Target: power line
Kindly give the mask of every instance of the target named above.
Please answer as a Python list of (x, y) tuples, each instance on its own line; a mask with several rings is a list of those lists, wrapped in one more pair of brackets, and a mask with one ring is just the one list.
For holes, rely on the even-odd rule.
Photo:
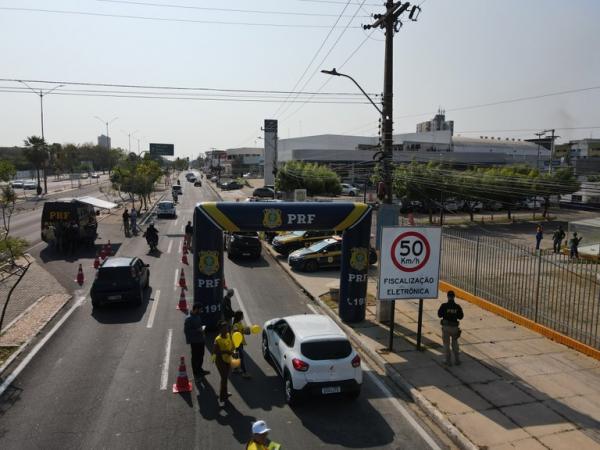
[[(192, 19), (172, 18), (119, 14), (90, 12), (84, 11), (58, 10), (34, 8), (0, 7), (0, 10), (18, 12), (31, 12), (55, 14), (85, 16), (109, 18), (118, 18), (165, 22), (188, 23), (247, 26), (286, 28), (309, 28), (318, 29), (329, 28), (329, 25), (307, 24), (294, 24), (272, 23), (244, 22), (222, 21)], [(358, 26), (354, 26), (350, 28), (361, 28)]]
[[(308, 71), (322, 49), (333, 32), (335, 28), (341, 19), (343, 14), (347, 8), (351, 0), (348, 0), (346, 4), (331, 27), (324, 39), (306, 67), (292, 89), (292, 91), (296, 90), (296, 89)], [(277, 117), (278, 113), (284, 106), (291, 95), (291, 93), (280, 105), (277, 109), (273, 115), (273, 117)]]
[[(343, 4), (344, 2), (340, 0), (299, 0), (297, 1), (306, 2), (316, 3), (331, 4)], [(365, 5), (372, 6), (382, 6), (378, 3), (369, 3)]]
[[(210, 7), (183, 5), (168, 4), (162, 3), (145, 2), (122, 0), (96, 0), (100, 2), (141, 6), (160, 7), (176, 9), (211, 11), (222, 12), (234, 12), (252, 14), (279, 15), (301, 16), (318, 17), (336, 17), (337, 14), (316, 13), (292, 11), (254, 10), (248, 9), (224, 8)], [(368, 15), (363, 17), (369, 17)]]

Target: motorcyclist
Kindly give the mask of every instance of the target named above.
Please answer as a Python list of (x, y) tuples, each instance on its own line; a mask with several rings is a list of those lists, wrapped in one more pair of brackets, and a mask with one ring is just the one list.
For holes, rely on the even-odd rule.
[(150, 223), (146, 230), (145, 235), (147, 242), (150, 247), (156, 246), (158, 242), (158, 230), (154, 227), (154, 223)]

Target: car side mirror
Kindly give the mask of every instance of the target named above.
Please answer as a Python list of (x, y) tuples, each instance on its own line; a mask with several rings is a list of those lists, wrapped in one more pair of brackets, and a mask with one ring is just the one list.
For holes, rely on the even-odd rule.
[(149, 268), (150, 266), (150, 264), (144, 264), (144, 268), (145, 267)]
[(99, 216), (100, 215), (100, 211), (98, 209), (95, 214), (97, 215), (95, 216)]

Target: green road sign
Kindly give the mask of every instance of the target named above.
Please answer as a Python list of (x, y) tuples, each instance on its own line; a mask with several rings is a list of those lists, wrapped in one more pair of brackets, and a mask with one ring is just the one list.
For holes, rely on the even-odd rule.
[(170, 156), (174, 156), (174, 144), (149, 143), (150, 155)]

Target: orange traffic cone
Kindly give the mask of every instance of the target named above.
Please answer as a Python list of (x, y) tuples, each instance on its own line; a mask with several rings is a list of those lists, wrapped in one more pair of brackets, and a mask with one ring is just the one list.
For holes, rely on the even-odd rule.
[(107, 259), (106, 258), (106, 251), (105, 246), (102, 246), (100, 252), (100, 258), (103, 260)]
[(177, 308), (179, 310), (187, 313), (188, 310), (187, 303), (185, 296), (184, 290), (182, 287), (181, 291), (179, 301)]
[(192, 392), (192, 384), (189, 380), (187, 374), (184, 357), (181, 355), (178, 374), (176, 384), (174, 384), (172, 389), (173, 393), (177, 393)]
[(179, 286), (184, 289), (187, 289), (187, 286), (183, 268), (181, 268), (179, 282)]
[(98, 269), (98, 268), (100, 264), (100, 262), (98, 254), (96, 254), (96, 257), (95, 257), (93, 265), (94, 269)]
[(84, 281), (84, 276), (81, 263), (79, 265), (78, 272), (76, 278), (76, 282), (81, 286), (83, 285)]
[(181, 259), (182, 264), (189, 265), (187, 255), (187, 251), (183, 253)]

